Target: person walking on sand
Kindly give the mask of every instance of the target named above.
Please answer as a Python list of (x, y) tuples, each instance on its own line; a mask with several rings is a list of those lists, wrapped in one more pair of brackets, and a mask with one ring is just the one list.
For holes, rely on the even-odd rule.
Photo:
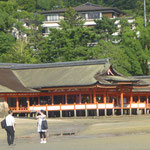
[(36, 115), (36, 119), (38, 119), (38, 132), (40, 135), (40, 139), (41, 139), (40, 143), (46, 143), (46, 137), (47, 129), (42, 129), (42, 123), (45, 119), (46, 121), (46, 115), (44, 114), (44, 110), (40, 110), (42, 111), (37, 111)]
[(13, 111), (11, 109), (10, 111), (9, 109), (8, 114), (6, 117), (6, 128), (5, 129), (7, 133), (7, 139), (8, 145), (14, 145), (13, 142), (14, 144), (15, 130), (15, 120), (13, 116), (11, 115), (13, 115)]

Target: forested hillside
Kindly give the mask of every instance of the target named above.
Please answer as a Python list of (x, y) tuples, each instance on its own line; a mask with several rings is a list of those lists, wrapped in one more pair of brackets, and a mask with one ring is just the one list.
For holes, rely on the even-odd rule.
[[(150, 16), (150, 0), (146, 0), (147, 20), (147, 26), (144, 28), (143, 5), (143, 0), (74, 0), (0, 0), (0, 62), (29, 63), (39, 63), (56, 62), (93, 59), (109, 58), (114, 67), (120, 72), (126, 75), (149, 75), (150, 73), (149, 69), (150, 55), (150, 25), (149, 20)], [(118, 30), (114, 24), (115, 20), (111, 20), (107, 18), (103, 18), (102, 20), (94, 20), (98, 24), (94, 27), (88, 28), (83, 27), (83, 19), (79, 20), (78, 16), (72, 7), (82, 4), (87, 2), (90, 2), (94, 4), (112, 7), (116, 7), (126, 12), (126, 17), (133, 17), (137, 20), (133, 24), (137, 27), (133, 30), (131, 30), (131, 24), (129, 24), (125, 18), (120, 21), (121, 27), (121, 31), (119, 35), (115, 37), (111, 35)], [(41, 25), (44, 18), (39, 12), (45, 10), (51, 10), (65, 7), (69, 8), (65, 14), (65, 20), (60, 23), (62, 30), (52, 29), (50, 34), (47, 38), (42, 36), (43, 29)], [(11, 33), (16, 28), (22, 36), (27, 35), (27, 39), (23, 38), (16, 39)], [(23, 25), (26, 20), (30, 21), (32, 28), (25, 28)], [(92, 43), (96, 43), (96, 46), (92, 46)], [(115, 40), (119, 41), (118, 43), (114, 43)]]

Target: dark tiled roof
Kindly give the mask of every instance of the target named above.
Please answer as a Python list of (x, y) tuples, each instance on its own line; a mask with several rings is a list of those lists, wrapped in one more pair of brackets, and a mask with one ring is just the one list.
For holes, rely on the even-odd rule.
[(13, 71), (14, 73), (18, 78), (25, 86), (25, 87), (32, 88), (52, 87), (60, 87), (75, 86), (79, 86), (92, 85), (97, 83), (97, 81), (95, 78), (95, 74), (99, 73), (97, 72), (102, 72), (107, 71), (110, 66), (109, 61), (108, 59), (103, 59), (99, 60), (95, 60), (81, 61), (68, 62), (58, 63), (33, 65), (29, 65), (13, 67)]
[(116, 11), (120, 13), (124, 13), (116, 8), (108, 7), (107, 7), (100, 6), (93, 4), (87, 2), (87, 3), (80, 5), (74, 8), (75, 10), (80, 12), (81, 11), (94, 11), (92, 10), (96, 11), (100, 11), (99, 10), (103, 11), (108, 10), (112, 10)]
[[(87, 2), (87, 3), (80, 5), (76, 7), (72, 7), (78, 12), (82, 12), (91, 11), (110, 11), (113, 12), (111, 11), (115, 12), (114, 11), (118, 13), (125, 14), (124, 12), (116, 8), (110, 7), (105, 7), (93, 4)], [(48, 11), (39, 12), (42, 14), (53, 13), (63, 13), (68, 9), (66, 8), (62, 8), (64, 9), (59, 9)]]
[(10, 90), (8, 91), (15, 92), (31, 92), (29, 89), (25, 88), (22, 84), (10, 69), (0, 69), (0, 85), (8, 89)]
[[(146, 91), (150, 90), (145, 88), (146, 87), (148, 88), (148, 85), (150, 85), (150, 78), (149, 76), (143, 77), (145, 76), (139, 77), (126, 77), (116, 72), (110, 64), (108, 59), (102, 59), (98, 60), (76, 61), (56, 63), (38, 64), (25, 64), (5, 63), (1, 63), (0, 66), (0, 92), (34, 92), (32, 89), (48, 88), (53, 87), (66, 87), (87, 86), (99, 84), (99, 85), (110, 86), (121, 84), (118, 82), (127, 82), (126, 84), (128, 85), (141, 87), (144, 91), (144, 87)], [(111, 73), (113, 74), (108, 74)]]

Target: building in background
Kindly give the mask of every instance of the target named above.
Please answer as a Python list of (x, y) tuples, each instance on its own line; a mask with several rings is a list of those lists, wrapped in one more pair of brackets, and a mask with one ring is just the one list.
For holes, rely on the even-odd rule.
[[(88, 1), (87, 3), (80, 5), (76, 7), (73, 7), (78, 13), (85, 21), (84, 26), (93, 26), (97, 23), (94, 22), (95, 19), (100, 19), (104, 16), (106, 16), (110, 18), (116, 18), (124, 16), (125, 14), (124, 12), (116, 8), (108, 7), (104, 7), (89, 3)], [(45, 29), (45, 35), (48, 35), (49, 33), (49, 29), (51, 28), (55, 28), (59, 29), (60, 27), (59, 23), (61, 19), (64, 19), (63, 15), (67, 9), (68, 8), (64, 8), (62, 9), (58, 9), (49, 11), (45, 11), (41, 12), (45, 17), (45, 21), (43, 22), (43, 26)]]

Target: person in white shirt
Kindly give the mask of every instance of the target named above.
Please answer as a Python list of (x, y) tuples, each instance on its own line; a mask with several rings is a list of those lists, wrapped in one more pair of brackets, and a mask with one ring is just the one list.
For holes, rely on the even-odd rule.
[(6, 117), (6, 125), (7, 139), (8, 145), (13, 145), (14, 141), (15, 133), (15, 120), (13, 116), (12, 117), (13, 113), (11, 109), (10, 111), (9, 109), (8, 114)]
[(36, 119), (38, 119), (38, 127), (37, 131), (38, 131), (40, 135), (41, 141), (40, 143), (46, 143), (46, 134), (47, 130), (45, 129), (44, 131), (42, 128), (42, 121), (46, 119), (46, 115), (44, 114), (44, 110), (40, 110), (42, 111), (37, 111), (36, 115)]

